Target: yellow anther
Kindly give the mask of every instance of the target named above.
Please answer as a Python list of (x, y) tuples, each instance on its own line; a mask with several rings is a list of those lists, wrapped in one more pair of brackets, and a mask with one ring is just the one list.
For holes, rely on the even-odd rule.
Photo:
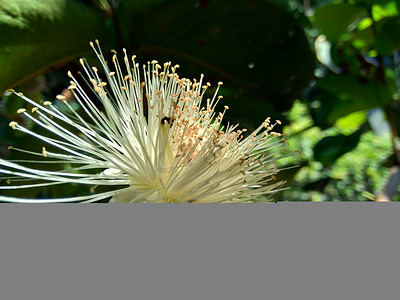
[(45, 158), (47, 157), (47, 152), (44, 146), (42, 149), (42, 153)]
[(17, 124), (18, 126), (18, 122), (14, 121), (11, 121), (9, 124), (10, 128), (11, 126), (13, 130), (14, 129), (15, 131)]

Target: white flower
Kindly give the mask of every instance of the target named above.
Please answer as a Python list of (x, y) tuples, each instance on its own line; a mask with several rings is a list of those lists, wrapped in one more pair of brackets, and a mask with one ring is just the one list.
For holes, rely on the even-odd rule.
[[(202, 103), (204, 93), (210, 83), (203, 84), (203, 74), (198, 81), (181, 78), (176, 74), (177, 65), (173, 67), (168, 62), (161, 66), (155, 60), (142, 67), (144, 76), (140, 77), (140, 69), (133, 56), (130, 63), (124, 48), (124, 64), (120, 66), (115, 53), (112, 59), (112, 70), (106, 62), (100, 48), (91, 44), (104, 69), (105, 78), (101, 78), (97, 69), (88, 65), (84, 59), (80, 60), (94, 94), (101, 103), (103, 108), (98, 108), (95, 101), (89, 96), (70, 72), (68, 74), (71, 79), (69, 88), (86, 115), (82, 116), (76, 112), (62, 94), (57, 97), (59, 103), (55, 105), (48, 101), (40, 104), (19, 93), (15, 93), (34, 107), (29, 113), (24, 108), (17, 111), (50, 132), (49, 136), (38, 134), (12, 121), (10, 127), (33, 136), (60, 150), (54, 153), (43, 147), (41, 152), (18, 150), (45, 157), (43, 164), (55, 162), (71, 166), (67, 170), (55, 172), (42, 169), (33, 169), (11, 161), (0, 159), (0, 173), (4, 173), (0, 189), (19, 189), (73, 183), (92, 186), (92, 194), (77, 197), (56, 199), (28, 199), (0, 196), (0, 200), (12, 202), (93, 202), (108, 198), (112, 202), (243, 202), (254, 200), (261, 195), (271, 195), (284, 183), (275, 181), (275, 175), (278, 171), (275, 166), (276, 152), (281, 150), (284, 140), (280, 134), (271, 131), (275, 125), (270, 123), (269, 118), (252, 133), (244, 137), (245, 130), (237, 130), (236, 126), (228, 125), (224, 129), (222, 122), (227, 106), (223, 112), (215, 112), (216, 105), (223, 96), (217, 96), (220, 82), (213, 97)], [(96, 193), (94, 187), (103, 185), (115, 186), (115, 190)], [(64, 109), (60, 109), (60, 104), (65, 105)], [(22, 184), (13, 184), (25, 180)]]

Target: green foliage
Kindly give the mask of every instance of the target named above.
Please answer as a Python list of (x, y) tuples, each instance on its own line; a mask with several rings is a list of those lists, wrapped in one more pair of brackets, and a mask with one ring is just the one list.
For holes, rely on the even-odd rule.
[[(317, 57), (321, 61), (316, 70), (317, 79), (302, 99), (313, 121), (314, 126), (318, 126), (318, 131), (312, 125), (290, 140), (294, 145), (292, 149), (298, 147), (307, 154), (303, 159), (307, 163), (297, 175), (293, 187), (293, 191), (284, 193), (281, 199), (290, 200), (333, 201), (338, 200), (362, 201), (375, 200), (383, 186), (390, 164), (399, 164), (399, 158), (395, 156), (390, 134), (395, 141), (398, 137), (398, 122), (400, 110), (398, 105), (399, 85), (399, 68), (398, 53), (400, 47), (399, 2), (390, 0), (374, 1), (360, 0), (358, 1), (328, 1), (316, 8), (314, 14), (310, 16), (313, 28), (318, 31), (309, 30), (310, 38), (314, 39)], [(377, 119), (370, 114), (372, 108), (380, 108), (373, 110), (383, 112), (384, 119)], [(311, 139), (311, 143), (299, 142), (303, 139)], [(371, 129), (381, 136), (375, 136)], [(288, 127), (290, 133), (294, 125)], [(296, 113), (293, 107), (291, 114)]]
[[(312, 123), (306, 104), (296, 101), (288, 116), (290, 120), (300, 120), (285, 127), (285, 131), (289, 134), (290, 150), (298, 149), (302, 153), (303, 165), (290, 185), (290, 189), (278, 196), (277, 201), (366, 201), (375, 200), (388, 176), (389, 170), (382, 166), (387, 163), (387, 158), (392, 154), (392, 146), (389, 134), (378, 136), (369, 131), (359, 135), (360, 131), (355, 133), (357, 142), (347, 139), (348, 143), (357, 144), (351, 151), (344, 153), (329, 166), (325, 166), (313, 158), (315, 154), (327, 161), (333, 154), (325, 152), (326, 158), (315, 147), (332, 136), (339, 143), (345, 140), (347, 136), (340, 132), (340, 128), (336, 126), (328, 130), (322, 131), (317, 126), (309, 127)], [(322, 151), (343, 151), (339, 146), (332, 142), (331, 148), (322, 148)], [(356, 120), (360, 116), (352, 115)]]

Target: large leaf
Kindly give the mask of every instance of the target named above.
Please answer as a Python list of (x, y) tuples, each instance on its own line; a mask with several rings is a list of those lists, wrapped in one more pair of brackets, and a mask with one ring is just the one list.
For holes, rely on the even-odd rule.
[[(254, 130), (260, 124), (254, 121), (256, 120), (264, 120), (268, 116), (273, 120), (282, 118), (281, 113), (274, 108), (273, 103), (266, 101), (262, 98), (252, 97), (245, 89), (239, 88), (231, 88), (226, 86), (222, 86), (220, 93), (224, 97), (222, 106), (228, 103), (230, 108), (226, 113), (226, 119), (233, 123), (240, 123), (240, 128), (246, 128), (250, 131)], [(220, 107), (221, 111), (224, 107)]]
[(312, 77), (314, 66), (314, 59), (303, 31), (293, 17), (270, 4), (263, 1), (231, 1), (225, 0), (215, 1), (147, 1), (126, 1), (121, 2), (118, 13), (122, 27), (131, 29), (129, 40), (134, 41), (135, 51), (140, 57), (150, 59), (157, 58), (160, 62), (171, 61), (182, 66), (181, 74), (198, 78), (200, 73), (204, 73), (208, 81), (215, 83), (221, 80), (228, 86), (243, 90), (242, 103), (250, 98), (259, 100), (260, 105), (257, 109), (263, 109), (262, 102), (267, 102), (280, 111), (289, 109), (294, 99), (299, 96)]
[(325, 35), (328, 39), (334, 41), (339, 39), (341, 35), (345, 33), (350, 25), (359, 17), (366, 13), (365, 8), (343, 3), (338, 4), (330, 4), (320, 7), (315, 11), (314, 16), (314, 23), (321, 33)]
[(331, 102), (328, 106), (327, 103), (322, 103), (323, 107), (328, 110), (326, 118), (329, 123), (333, 123), (337, 119), (345, 115), (356, 111), (363, 110), (386, 105), (390, 100), (390, 92), (386, 86), (377, 82), (359, 78), (353, 75), (333, 75), (323, 78), (318, 81), (318, 85), (325, 91), (329, 92), (333, 96), (334, 94), (336, 99), (329, 98)]
[(1, 0), (0, 8), (0, 93), (21, 83), (25, 80), (36, 75), (54, 65), (62, 63), (89, 50), (88, 42), (96, 38), (101, 38), (105, 33), (104, 21), (101, 15), (95, 10), (75, 0)]
[(358, 143), (363, 130), (360, 129), (348, 136), (340, 134), (339, 135), (326, 137), (321, 140), (315, 145), (314, 149), (314, 158), (326, 166), (330, 165), (336, 161), (339, 157), (352, 150), (356, 147)]

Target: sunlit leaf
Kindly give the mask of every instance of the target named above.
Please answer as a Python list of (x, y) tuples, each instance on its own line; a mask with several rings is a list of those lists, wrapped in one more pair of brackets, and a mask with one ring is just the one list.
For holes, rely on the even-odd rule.
[(363, 110), (364, 111), (359, 111), (352, 113), (340, 118), (336, 121), (336, 126), (340, 129), (342, 133), (349, 133), (357, 129), (363, 124), (367, 121), (367, 111)]
[(0, 92), (13, 87), (55, 65), (61, 64), (89, 50), (88, 42), (96, 38), (100, 38), (105, 34), (104, 19), (97, 11), (75, 0), (2, 0), (0, 6)]
[(364, 7), (352, 5), (344, 3), (338, 4), (328, 4), (324, 6), (319, 7), (314, 14), (314, 23), (321, 33), (325, 35), (328, 39), (334, 41), (339, 39), (342, 34), (346, 32), (348, 28), (355, 20), (367, 12)]
[(371, 11), (373, 19), (376, 21), (378, 21), (384, 18), (389, 17), (393, 17), (398, 15), (398, 13), (395, 1), (391, 1), (384, 6), (377, 4), (372, 5)]

